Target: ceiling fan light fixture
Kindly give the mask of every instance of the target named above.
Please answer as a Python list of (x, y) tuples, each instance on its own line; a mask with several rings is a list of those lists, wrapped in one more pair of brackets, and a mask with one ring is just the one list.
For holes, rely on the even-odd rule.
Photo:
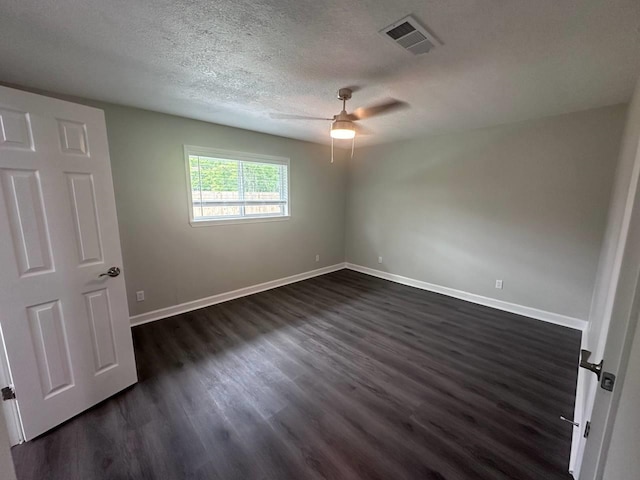
[(332, 123), (331, 130), (330, 134), (332, 138), (337, 139), (353, 139), (356, 133), (355, 126), (351, 121), (337, 120)]

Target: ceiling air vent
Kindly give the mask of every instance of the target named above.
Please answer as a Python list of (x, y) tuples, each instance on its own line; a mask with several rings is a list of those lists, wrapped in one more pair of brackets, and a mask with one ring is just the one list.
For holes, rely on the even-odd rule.
[(435, 47), (438, 42), (425, 28), (421, 26), (413, 16), (410, 15), (392, 24), (380, 31), (381, 34), (415, 55), (423, 54), (428, 52)]

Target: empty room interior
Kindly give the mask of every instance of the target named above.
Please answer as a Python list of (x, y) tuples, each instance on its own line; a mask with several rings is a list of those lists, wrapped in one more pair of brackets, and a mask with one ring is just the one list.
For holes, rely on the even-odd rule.
[(0, 0), (0, 476), (1, 480), (184, 479), (223, 480), (640, 480), (640, 169), (640, 2), (636, 0), (342, 0), (212, 0), (125, 2), (113, 0)]

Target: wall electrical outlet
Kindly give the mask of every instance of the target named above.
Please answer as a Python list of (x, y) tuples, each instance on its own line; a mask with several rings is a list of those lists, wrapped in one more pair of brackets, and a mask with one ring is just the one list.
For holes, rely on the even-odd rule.
[(383, 258), (384, 257), (380, 256), (378, 258), (378, 263), (381, 264), (383, 263)]
[(316, 262), (319, 262), (320, 260), (320, 255), (318, 254), (316, 254), (315, 259)]
[(495, 288), (498, 289), (503, 289), (503, 280), (496, 280), (495, 284)]
[(136, 294), (136, 298), (138, 302), (144, 301), (145, 299), (145, 295), (144, 291), (137, 291)]

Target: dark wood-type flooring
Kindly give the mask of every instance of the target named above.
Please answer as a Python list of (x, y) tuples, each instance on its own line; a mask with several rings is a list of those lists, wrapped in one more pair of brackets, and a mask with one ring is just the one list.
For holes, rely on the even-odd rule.
[(13, 450), (19, 479), (237, 479), (241, 480), (362, 479), (396, 480), (407, 479), (493, 479), (544, 480), (567, 479), (571, 426), (559, 420), (559, 415), (572, 416), (580, 337), (578, 332), (345, 270), (334, 273), (134, 328), (133, 332), (140, 383), (44, 435)]

